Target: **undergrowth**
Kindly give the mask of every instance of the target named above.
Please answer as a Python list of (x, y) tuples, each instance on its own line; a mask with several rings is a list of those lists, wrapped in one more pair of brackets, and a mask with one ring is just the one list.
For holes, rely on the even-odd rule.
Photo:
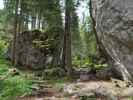
[(77, 58), (79, 57), (74, 57), (76, 58), (73, 58), (72, 63), (74, 68), (79, 68), (77, 69), (82, 68), (96, 68), (94, 69), (99, 70), (103, 68), (108, 67), (108, 64), (104, 62), (103, 64), (102, 60), (100, 61), (101, 60), (96, 60), (95, 62), (95, 58), (90, 58), (90, 57), (82, 59)]
[[(32, 92), (31, 88), (30, 88), (32, 84), (30, 80), (24, 77), (24, 75), (20, 74), (15, 76), (9, 75), (8, 77), (9, 69), (11, 69), (12, 68), (10, 63), (4, 59), (0, 59), (0, 100), (14, 100), (18, 97), (26, 95), (28, 95)], [(5, 77), (4, 79), (2, 78)]]

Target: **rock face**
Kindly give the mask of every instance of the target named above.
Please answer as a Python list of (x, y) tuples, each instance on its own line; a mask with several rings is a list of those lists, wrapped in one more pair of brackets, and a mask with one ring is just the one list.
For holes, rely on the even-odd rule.
[[(16, 52), (17, 58), (17, 64), (20, 65), (33, 69), (43, 69), (49, 64), (51, 64), (53, 58), (53, 54), (52, 56), (54, 49), (53, 40), (48, 39), (48, 37), (46, 33), (43, 33), (37, 30), (33, 30), (35, 31), (27, 31), (20, 33), (18, 37), (17, 38)], [(9, 57), (11, 60), (11, 49), (9, 52)]]
[(98, 39), (104, 47), (106, 51), (110, 56), (114, 62), (116, 66), (115, 68), (119, 70), (116, 71), (118, 71), (122, 74), (124, 79), (127, 80), (132, 80), (133, 72), (133, 0), (91, 0), (91, 13), (95, 23), (95, 27), (97, 34)]

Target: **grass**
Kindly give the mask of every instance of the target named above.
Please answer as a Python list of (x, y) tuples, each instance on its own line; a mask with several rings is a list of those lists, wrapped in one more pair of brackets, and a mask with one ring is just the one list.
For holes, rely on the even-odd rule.
[[(31, 87), (32, 83), (29, 79), (25, 78), (24, 75), (21, 74), (19, 75), (14, 76), (10, 75), (4, 79), (0, 79), (0, 100), (15, 100), (17, 97), (30, 94), (32, 91), (30, 87)], [(0, 59), (0, 77), (4, 77), (5, 76), (9, 73), (9, 69), (12, 68), (10, 63), (4, 59)]]

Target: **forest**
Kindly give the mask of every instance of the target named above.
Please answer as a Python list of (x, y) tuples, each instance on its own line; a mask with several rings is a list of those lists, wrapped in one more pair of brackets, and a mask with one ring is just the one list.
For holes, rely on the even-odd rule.
[(0, 100), (133, 100), (133, 31), (133, 0), (61, 0), (0, 0)]

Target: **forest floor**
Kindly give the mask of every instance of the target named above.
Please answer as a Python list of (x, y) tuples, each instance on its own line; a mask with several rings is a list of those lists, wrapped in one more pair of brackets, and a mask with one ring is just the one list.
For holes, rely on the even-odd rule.
[[(133, 98), (131, 97), (133, 94), (133, 88), (131, 87), (126, 87), (127, 84), (124, 82), (119, 80), (113, 79), (110, 81), (95, 81), (77, 82), (61, 83), (61, 84), (55, 82), (55, 83), (47, 86), (41, 87), (41, 89), (35, 94), (31, 96), (28, 96), (17, 99), (20, 100), (133, 100)], [(117, 81), (118, 83), (115, 82)], [(94, 93), (95, 90), (95, 95)], [(56, 85), (58, 84), (58, 86)]]
[[(45, 100), (133, 100), (133, 86), (126, 82), (120, 80), (114, 79), (113, 78), (109, 81), (104, 81), (100, 80), (94, 81), (92, 80), (88, 81), (84, 81), (70, 80), (67, 78), (51, 78), (51, 80), (42, 80), (42, 78), (40, 77), (35, 77), (35, 73), (22, 71), (18, 70), (18, 73), (14, 73), (14, 69), (10, 63), (10, 62), (7, 61), (3, 59), (0, 59), (0, 92), (1, 92), (0, 96), (0, 100)], [(107, 99), (109, 98), (114, 98), (112, 99)]]

